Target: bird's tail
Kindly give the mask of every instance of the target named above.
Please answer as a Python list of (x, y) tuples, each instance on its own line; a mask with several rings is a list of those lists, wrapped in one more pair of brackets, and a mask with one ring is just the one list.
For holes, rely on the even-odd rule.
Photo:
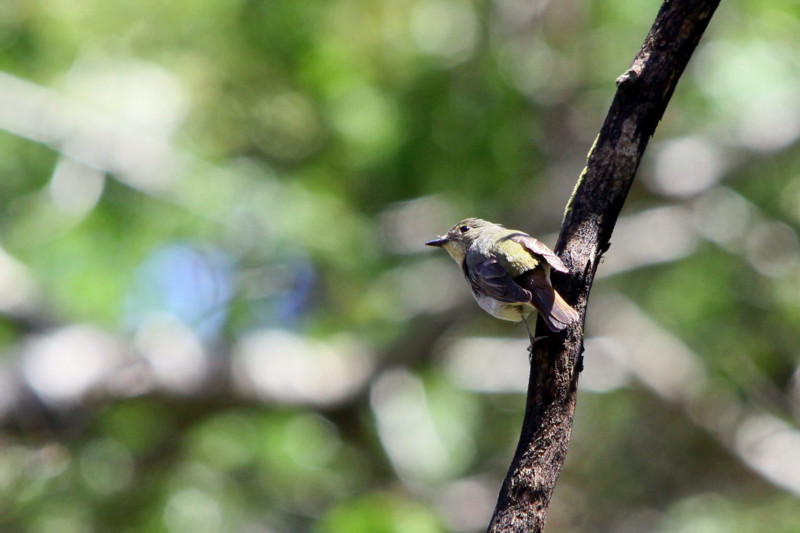
[(537, 310), (551, 331), (558, 332), (575, 323), (579, 318), (578, 312), (569, 305), (551, 285), (546, 272), (542, 269), (537, 268), (527, 272), (518, 278), (518, 282), (532, 294), (531, 303)]

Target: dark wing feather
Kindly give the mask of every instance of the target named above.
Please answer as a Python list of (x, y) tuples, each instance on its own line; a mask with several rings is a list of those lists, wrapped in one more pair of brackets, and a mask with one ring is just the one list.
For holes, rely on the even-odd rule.
[(554, 252), (542, 242), (522, 232), (509, 235), (507, 238), (520, 244), (532, 253), (542, 257), (554, 270), (568, 274), (570, 270)]
[(579, 318), (579, 314), (565, 301), (551, 285), (546, 272), (543, 268), (534, 268), (517, 277), (516, 281), (531, 294), (531, 303), (537, 310), (551, 331), (557, 332), (576, 322)]
[(512, 303), (520, 302), (529, 303), (531, 299), (531, 293), (516, 283), (494, 256), (476, 258), (468, 256), (468, 258), (464, 263), (464, 272), (470, 283), (473, 291), (500, 301)]

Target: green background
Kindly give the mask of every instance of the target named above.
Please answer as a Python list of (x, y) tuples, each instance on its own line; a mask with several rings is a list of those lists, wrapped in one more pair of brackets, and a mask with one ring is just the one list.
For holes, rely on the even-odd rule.
[[(615, 91), (614, 79), (629, 66), (659, 8), (658, 2), (478, 0), (173, 0), (3, 0), (0, 11), (0, 530), (13, 532), (475, 532), (484, 530), (519, 433), (527, 374), (524, 328), (482, 314), (447, 254), (422, 245), (463, 218), (474, 215), (528, 231), (553, 246), (567, 200)], [(550, 532), (800, 532), (800, 240), (800, 3), (724, 1), (682, 79), (640, 168), (589, 301), (585, 363), (571, 448), (551, 505)]]

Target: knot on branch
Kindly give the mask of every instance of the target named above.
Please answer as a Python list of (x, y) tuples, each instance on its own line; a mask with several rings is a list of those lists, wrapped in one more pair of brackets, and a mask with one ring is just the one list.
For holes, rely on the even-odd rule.
[(628, 90), (632, 88), (637, 85), (640, 79), (640, 72), (633, 67), (630, 67), (626, 72), (619, 76), (616, 80), (616, 86), (621, 90)]
[(536, 511), (540, 511), (546, 508), (549, 501), (549, 494), (540, 488), (535, 488), (527, 484), (521, 484), (512, 488), (512, 497), (517, 501), (529, 506), (533, 506)]

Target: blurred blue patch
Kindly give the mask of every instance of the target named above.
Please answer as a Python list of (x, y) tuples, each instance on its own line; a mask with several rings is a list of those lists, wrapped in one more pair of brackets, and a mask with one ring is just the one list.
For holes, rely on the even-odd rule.
[(134, 330), (154, 312), (163, 312), (175, 316), (194, 331), (201, 339), (210, 340), (217, 338), (224, 325), (233, 291), (235, 270), (232, 259), (221, 250), (200, 250), (188, 244), (175, 244), (154, 251), (139, 267), (134, 281), (125, 299), (124, 308), (124, 321), (126, 328)]
[(296, 328), (300, 320), (308, 312), (313, 300), (313, 291), (317, 280), (317, 276), (313, 263), (303, 254), (290, 254), (269, 266), (271, 274), (267, 274), (260, 282), (266, 287), (270, 288), (264, 298), (253, 303), (253, 308), (258, 326), (265, 326), (291, 328)]

